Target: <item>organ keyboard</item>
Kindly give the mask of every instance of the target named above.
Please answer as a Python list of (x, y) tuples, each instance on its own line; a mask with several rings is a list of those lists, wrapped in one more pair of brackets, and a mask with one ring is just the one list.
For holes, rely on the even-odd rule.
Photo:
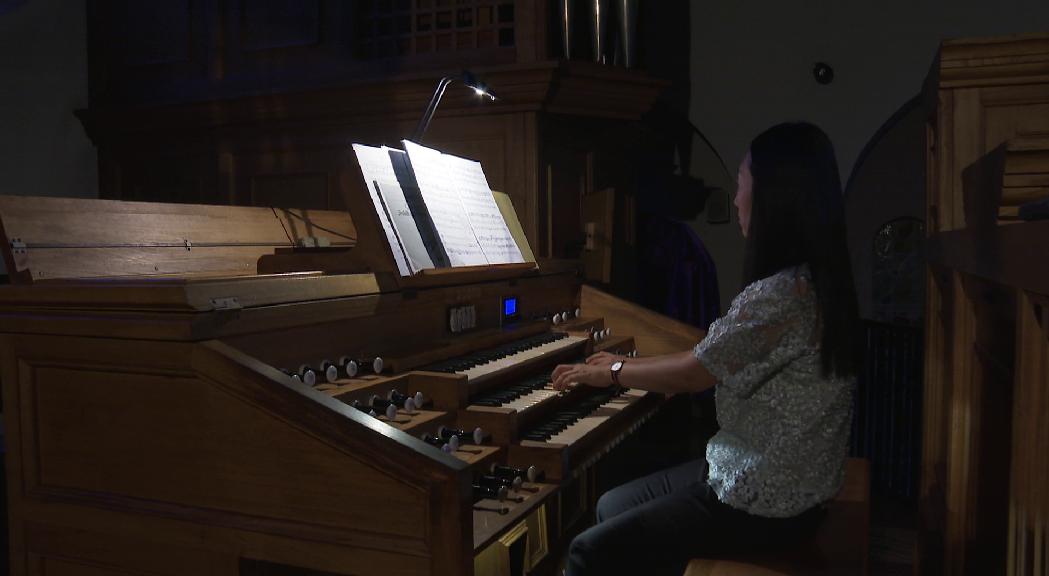
[[(636, 343), (620, 329), (611, 338), (600, 309), (586, 307), (575, 263), (543, 262), (541, 266), (432, 271), (413, 278), (397, 279), (391, 263), (355, 247), (357, 228), (347, 213), (61, 199), (0, 197), (6, 263), (14, 284), (0, 287), (0, 338), (11, 501), (11, 573), (128, 574), (501, 574), (510, 570), (553, 573), (559, 552), (591, 503), (561, 497), (590, 473), (592, 463), (655, 412), (661, 399), (655, 394), (576, 389), (561, 394), (549, 389), (549, 373), (558, 362), (578, 361), (604, 344), (632, 352)], [(477, 329), (451, 334), (447, 314), (465, 305), (476, 311)], [(294, 229), (328, 233), (330, 249), (299, 251)], [(502, 301), (517, 298), (515, 321), (501, 317)]]
[(573, 352), (577, 354), (585, 348), (586, 339), (579, 336), (573, 336), (563, 332), (545, 332), (538, 335), (466, 356), (456, 358), (428, 367), (429, 370), (459, 374), (466, 376), (473, 389), (479, 388), (483, 382), (536, 366), (542, 366)]

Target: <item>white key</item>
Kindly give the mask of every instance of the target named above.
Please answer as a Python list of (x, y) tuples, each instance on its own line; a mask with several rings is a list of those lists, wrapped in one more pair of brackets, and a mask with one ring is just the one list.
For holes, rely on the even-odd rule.
[(542, 357), (564, 349), (572, 347), (586, 339), (575, 336), (566, 336), (566, 337), (531, 348), (488, 363), (479, 365), (457, 373), (466, 375), (470, 380), (489, 375), (511, 368), (524, 362)]
[(587, 435), (631, 403), (630, 397), (637, 398), (643, 397), (647, 392), (635, 389), (624, 390), (623, 395), (613, 398), (603, 404), (589, 415), (570, 425), (566, 429), (551, 437), (547, 442), (561, 444), (570, 445)]
[(523, 395), (512, 401), (503, 404), (503, 407), (513, 409), (520, 413), (525, 411), (551, 398), (557, 397), (559, 393), (551, 388), (543, 388)]

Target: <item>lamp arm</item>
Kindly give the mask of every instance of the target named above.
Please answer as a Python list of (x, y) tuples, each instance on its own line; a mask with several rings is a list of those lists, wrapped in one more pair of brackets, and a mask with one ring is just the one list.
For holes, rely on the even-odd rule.
[(411, 140), (418, 143), (427, 129), (448, 85), (458, 77), (454, 76), (444, 76), (438, 83), (434, 93), (415, 131), (412, 136)]

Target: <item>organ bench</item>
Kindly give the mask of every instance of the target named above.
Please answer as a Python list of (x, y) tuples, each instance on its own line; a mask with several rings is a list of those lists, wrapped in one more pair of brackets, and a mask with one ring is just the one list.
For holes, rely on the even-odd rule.
[(837, 496), (826, 505), (826, 512), (813, 538), (797, 548), (761, 557), (747, 558), (721, 558), (695, 559), (690, 562), (683, 576), (777, 576), (854, 575), (865, 576), (868, 572), (870, 465), (865, 459), (849, 458), (846, 463), (845, 481)]

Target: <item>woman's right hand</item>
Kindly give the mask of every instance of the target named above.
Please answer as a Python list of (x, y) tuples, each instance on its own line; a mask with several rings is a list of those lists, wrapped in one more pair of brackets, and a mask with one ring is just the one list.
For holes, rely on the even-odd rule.
[(590, 356), (586, 359), (586, 363), (590, 365), (604, 365), (608, 366), (617, 361), (626, 360), (627, 356), (612, 354), (606, 351), (601, 351)]

